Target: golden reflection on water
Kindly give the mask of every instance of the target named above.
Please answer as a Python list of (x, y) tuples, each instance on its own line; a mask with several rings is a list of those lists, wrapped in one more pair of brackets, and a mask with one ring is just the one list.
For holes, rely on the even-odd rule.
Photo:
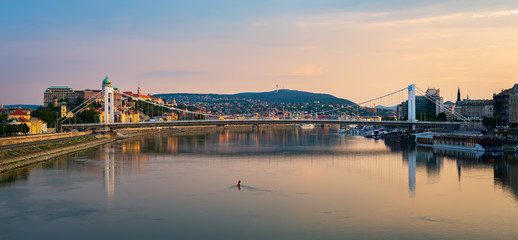
[[(518, 163), (514, 155), (504, 154), (489, 155), (471, 152), (457, 152), (388, 143), (355, 136), (340, 135), (327, 128), (305, 131), (298, 129), (259, 129), (249, 131), (235, 131), (224, 129), (205, 134), (178, 136), (163, 134), (131, 139), (111, 144), (67, 158), (3, 175), (0, 191), (19, 182), (30, 181), (31, 177), (46, 179), (39, 170), (62, 169), (74, 172), (74, 176), (102, 176), (104, 187), (103, 196), (115, 206), (128, 208), (139, 214), (128, 215), (127, 219), (159, 216), (187, 229), (193, 224), (203, 228), (209, 228), (220, 223), (222, 227), (231, 226), (258, 232), (281, 232), (289, 236), (307, 236), (317, 238), (332, 232), (327, 238), (422, 238), (511, 239), (518, 235)], [(233, 188), (239, 179), (242, 183), (241, 190)], [(218, 223), (208, 220), (217, 217)]]

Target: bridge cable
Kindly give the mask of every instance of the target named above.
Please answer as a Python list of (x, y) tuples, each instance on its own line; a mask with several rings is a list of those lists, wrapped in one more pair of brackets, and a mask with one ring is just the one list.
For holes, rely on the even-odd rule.
[[(449, 111), (451, 110), (446, 107), (441, 105), (437, 100), (433, 98), (429, 95), (428, 95), (422, 90), (416, 87), (416, 91), (417, 89), (419, 93), (423, 94), (423, 96), (434, 103), (435, 105), (440, 107), (447, 111)], [(461, 120), (465, 122), (470, 122), (472, 121), (468, 118), (459, 113), (458, 114), (455, 110), (451, 113), (456, 117), (457, 117)]]
[[(82, 110), (87, 107), (92, 99), (96, 99), (98, 96), (99, 95), (105, 91), (103, 90), (101, 90), (101, 91), (90, 98), (86, 100), (82, 103), (70, 111), (68, 112), (73, 112), (72, 113), (75, 117), (76, 112), (78, 112)], [(59, 120), (61, 124), (62, 123), (68, 118), (68, 113), (66, 115), (58, 119), (58, 122)], [(81, 106), (84, 104), (86, 104), (85, 106)], [(81, 109), (78, 109), (79, 108)]]
[[(404, 88), (391, 93), (375, 98), (371, 99), (370, 100), (355, 104), (359, 106), (373, 101), (378, 100), (382, 98), (387, 97), (405, 90), (408, 90), (408, 87), (406, 87)], [(315, 114), (322, 114), (328, 112), (336, 111), (344, 109), (349, 107), (345, 107), (341, 108), (329, 110), (318, 112)]]
[(171, 110), (183, 112), (188, 114), (189, 113), (200, 115), (216, 117), (220, 117), (219, 115), (215, 115), (206, 113), (200, 113), (181, 109), (172, 107), (165, 105), (158, 104), (148, 100), (140, 99), (139, 98), (128, 94), (123, 93), (119, 93), (122, 95), (128, 97), (132, 99), (137, 99), (138, 101), (142, 101), (146, 103), (155, 105), (156, 106), (161, 106), (163, 107)]

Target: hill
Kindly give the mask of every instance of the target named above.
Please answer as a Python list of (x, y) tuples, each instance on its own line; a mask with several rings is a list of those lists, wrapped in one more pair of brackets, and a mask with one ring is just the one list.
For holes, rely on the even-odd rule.
[(308, 102), (311, 103), (317, 101), (321, 103), (330, 104), (355, 105), (353, 102), (346, 99), (338, 98), (329, 94), (315, 93), (294, 90), (282, 89), (281, 90), (268, 92), (249, 92), (234, 94), (202, 94), (180, 93), (156, 94), (152, 96), (169, 100), (187, 98), (203, 99), (215, 101), (226, 99), (236, 98), (258, 100), (266, 102), (283, 103), (304, 103)]
[(389, 107), (380, 105), (376, 105), (376, 108), (379, 109), (383, 109), (396, 111), (397, 110), (397, 106), (391, 106)]
[(35, 109), (41, 106), (39, 105), (29, 105), (23, 104), (20, 104), (16, 105), (4, 105), (4, 108), (18, 108), (18, 107), (22, 108), (26, 108), (34, 110)]

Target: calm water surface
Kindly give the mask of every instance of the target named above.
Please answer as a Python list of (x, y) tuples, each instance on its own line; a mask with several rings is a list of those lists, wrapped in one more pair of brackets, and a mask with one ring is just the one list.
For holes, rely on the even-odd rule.
[[(518, 161), (512, 153), (491, 156), (465, 152), (439, 151), (391, 144), (356, 136), (339, 135), (336, 129), (320, 128), (306, 130), (292, 129), (223, 130), (192, 136), (174, 136), (166, 133), (127, 140), (96, 148), (40, 165), (1, 175), (0, 196), (0, 239), (462, 239), (518, 239)], [(242, 183), (241, 189), (235, 185), (239, 179)]]

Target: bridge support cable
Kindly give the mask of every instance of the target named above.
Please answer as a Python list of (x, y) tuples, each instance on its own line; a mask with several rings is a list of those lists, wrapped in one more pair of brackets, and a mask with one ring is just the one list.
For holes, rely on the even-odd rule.
[(356, 104), (358, 105), (362, 105), (368, 103), (384, 98), (395, 94), (403, 91), (408, 90), (408, 87), (406, 87), (404, 88), (391, 93), (375, 98), (374, 98), (370, 100), (359, 103)]
[[(405, 90), (408, 90), (408, 87), (406, 87), (404, 88), (391, 93), (378, 97), (371, 99), (370, 100), (359, 103), (355, 104), (359, 106), (360, 106), (383, 98), (388, 97), (397, 93), (401, 92)], [(341, 108), (329, 110), (318, 112), (315, 114), (323, 114), (329, 112), (337, 111), (348, 108), (346, 107), (342, 107), (344, 108)]]
[[(445, 107), (440, 105), (440, 104), (437, 100), (426, 94), (423, 90), (419, 89), (418, 88), (419, 93), (420, 93), (426, 98), (431, 101), (437, 106), (439, 106), (439, 107), (449, 111), (449, 109)], [(456, 117), (457, 117), (463, 121), (470, 121), (469, 119), (462, 115), (454, 111), (451, 113)]]
[(136, 99), (143, 102), (157, 106), (162, 106), (160, 107), (166, 108), (170, 110), (182, 112), (187, 114), (192, 113), (190, 114), (202, 115), (206, 117), (215, 117), (219, 119), (219, 117), (221, 116), (212, 114), (204, 113), (200, 113), (181, 109), (172, 107), (165, 105), (158, 104), (151, 101), (146, 100), (142, 99), (139, 99), (135, 97), (124, 93), (120, 93), (121, 95), (132, 99)]
[[(437, 106), (438, 106), (444, 110), (448, 111), (451, 110), (442, 105), (435, 99), (428, 95), (422, 90), (416, 87), (419, 93), (423, 94), (424, 97), (431, 101)], [(453, 109), (452, 113), (454, 116), (465, 122), (471, 122), (471, 120), (459, 113), (458, 113), (454, 110)]]
[[(102, 91), (101, 91), (90, 98), (86, 100), (82, 103), (70, 111), (68, 112), (73, 112), (71, 113), (75, 116), (77, 112), (79, 112), (86, 108), (91, 102), (93, 100), (100, 96), (104, 91), (103, 89)], [(59, 123), (63, 123), (68, 117), (67, 116), (68, 114), (65, 115), (57, 120), (61, 122)]]

